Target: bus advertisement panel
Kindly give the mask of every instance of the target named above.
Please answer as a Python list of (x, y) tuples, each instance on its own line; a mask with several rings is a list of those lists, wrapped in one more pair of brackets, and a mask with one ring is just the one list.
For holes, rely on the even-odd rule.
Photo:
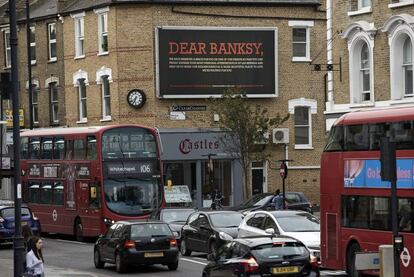
[(64, 234), (73, 234), (78, 240), (82, 240), (84, 236), (95, 236), (105, 231), (107, 227), (117, 220), (147, 218), (153, 213), (157, 212), (164, 204), (162, 170), (159, 149), (159, 138), (155, 129), (134, 125), (118, 125), (114, 126), (75, 128), (58, 128), (26, 131), (21, 134), (21, 161), (23, 192), (23, 200), (28, 204), (39, 219), (42, 225), (42, 231)]
[[(347, 270), (350, 276), (360, 276), (355, 267), (355, 257), (357, 252), (379, 252), (379, 245), (392, 245), (391, 207), (391, 184), (381, 180), (380, 147), (380, 138), (387, 137), (396, 142), (397, 168), (397, 187), (399, 232), (404, 238), (404, 251), (400, 258), (401, 276), (406, 277), (414, 276), (414, 264), (411, 257), (414, 253), (414, 107), (376, 109), (347, 113), (337, 120), (331, 129), (321, 160), (321, 215), (321, 258), (322, 266), (327, 268)], [(369, 273), (379, 274), (378, 270)]]

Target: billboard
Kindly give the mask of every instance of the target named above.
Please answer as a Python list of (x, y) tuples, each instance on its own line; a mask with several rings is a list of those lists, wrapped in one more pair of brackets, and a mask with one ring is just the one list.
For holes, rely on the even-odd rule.
[[(386, 181), (382, 181), (380, 172), (381, 168), (380, 160), (374, 159), (350, 159), (344, 161), (344, 184), (345, 188), (391, 188), (391, 183)], [(405, 188), (414, 189), (414, 159), (397, 159), (397, 188)]]
[(238, 87), (247, 93), (247, 96), (260, 98), (277, 96), (278, 79), (277, 74), (277, 28), (241, 28), (219, 27), (156, 27), (156, 84), (157, 96), (161, 98), (197, 98), (220, 97), (225, 89)]

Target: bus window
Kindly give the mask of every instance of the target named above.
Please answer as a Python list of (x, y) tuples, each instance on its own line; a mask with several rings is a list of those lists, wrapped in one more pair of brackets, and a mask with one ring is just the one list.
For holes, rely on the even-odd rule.
[(39, 159), (40, 153), (40, 142), (39, 138), (30, 138), (29, 143), (29, 155), (30, 159)]
[(88, 136), (87, 139), (87, 160), (96, 160), (97, 156), (97, 153), (96, 140), (95, 136)]
[(96, 209), (101, 207), (100, 204), (100, 188), (99, 183), (93, 183), (89, 184), (89, 204), (90, 208), (94, 208)]
[(39, 203), (42, 204), (51, 204), (52, 202), (52, 187), (51, 183), (46, 183), (46, 182), (42, 184), (41, 183), (40, 192), (40, 199)]
[(146, 134), (144, 138), (145, 138), (145, 145), (144, 143), (145, 148), (143, 154), (145, 154), (146, 157), (156, 157), (156, 145), (154, 136), (151, 134)]
[(388, 125), (384, 123), (379, 123), (375, 124), (370, 124), (369, 127), (369, 149), (372, 150), (379, 150), (380, 148), (380, 142), (381, 138), (386, 136)]
[(71, 160), (73, 157), (73, 148), (74, 150), (73, 140), (68, 140), (66, 141), (65, 142), (65, 159), (67, 160)]
[(390, 124), (390, 131), (391, 135), (393, 135), (397, 144), (397, 149), (413, 149), (414, 147), (414, 131), (413, 122), (411, 121), (404, 121), (402, 122), (394, 122)]
[(28, 185), (28, 202), (31, 203), (38, 203), (39, 201), (39, 183), (35, 182), (29, 182)]
[(369, 131), (369, 126), (367, 125), (348, 125), (350, 126), (345, 126), (345, 149), (349, 151), (368, 150), (369, 148), (369, 135), (368, 129)]
[(28, 157), (29, 141), (28, 137), (21, 137), (21, 145), (20, 149), (21, 159), (27, 159)]
[(342, 151), (344, 150), (344, 136), (343, 127), (341, 126), (334, 126), (336, 127), (332, 127), (332, 128), (327, 139), (326, 145), (324, 150), (325, 152)]
[(64, 139), (61, 137), (56, 137), (58, 138), (54, 138), (54, 144), (53, 159), (57, 159), (62, 160), (64, 157), (65, 152), (65, 148)]
[(41, 157), (41, 159), (52, 159), (53, 147), (53, 145), (52, 138), (42, 138)]
[(73, 159), (77, 160), (81, 160), (85, 159), (85, 143), (83, 139), (76, 139), (78, 140), (74, 140), (74, 155)]
[(64, 203), (64, 186), (62, 182), (54, 182), (53, 189), (53, 203), (56, 205), (63, 205)]

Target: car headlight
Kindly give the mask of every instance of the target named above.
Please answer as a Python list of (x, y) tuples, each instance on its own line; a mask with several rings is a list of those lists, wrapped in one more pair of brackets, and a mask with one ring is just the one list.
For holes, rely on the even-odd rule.
[(219, 232), (219, 237), (220, 239), (225, 241), (229, 241), (233, 240), (233, 237), (228, 234), (224, 232)]
[(103, 220), (105, 224), (110, 226), (111, 225), (115, 223), (115, 220), (112, 220), (108, 218), (104, 218), (104, 220)]

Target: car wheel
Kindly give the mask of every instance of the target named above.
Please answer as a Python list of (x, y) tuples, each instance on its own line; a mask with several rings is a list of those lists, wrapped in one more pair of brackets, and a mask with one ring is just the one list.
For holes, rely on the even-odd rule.
[(361, 276), (359, 272), (356, 270), (355, 265), (355, 260), (356, 252), (360, 252), (360, 247), (358, 243), (353, 243), (348, 247), (347, 254), (347, 258), (346, 262), (347, 272), (348, 273), (350, 277), (359, 277)]
[(217, 246), (215, 241), (213, 241), (210, 243), (209, 252), (209, 253), (213, 255), (214, 257), (217, 256)]
[(124, 262), (122, 261), (121, 256), (119, 253), (116, 253), (115, 260), (116, 272), (121, 273), (122, 273), (126, 271), (126, 267)]
[(172, 263), (168, 264), (168, 269), (171, 270), (177, 270), (178, 266), (178, 260), (174, 263)]
[(104, 267), (104, 262), (101, 261), (101, 259), (100, 254), (98, 249), (95, 249), (94, 252), (94, 263), (95, 267), (99, 269)]
[(76, 241), (83, 242), (84, 240), (83, 231), (83, 227), (82, 223), (80, 219), (77, 219), (75, 222), (74, 230), (74, 234)]
[(187, 242), (185, 238), (183, 238), (181, 242), (180, 251), (183, 256), (190, 256), (191, 254), (191, 250), (189, 250), (187, 246)]
[(210, 277), (210, 276), (207, 272), (203, 272), (202, 275), (202, 277)]

